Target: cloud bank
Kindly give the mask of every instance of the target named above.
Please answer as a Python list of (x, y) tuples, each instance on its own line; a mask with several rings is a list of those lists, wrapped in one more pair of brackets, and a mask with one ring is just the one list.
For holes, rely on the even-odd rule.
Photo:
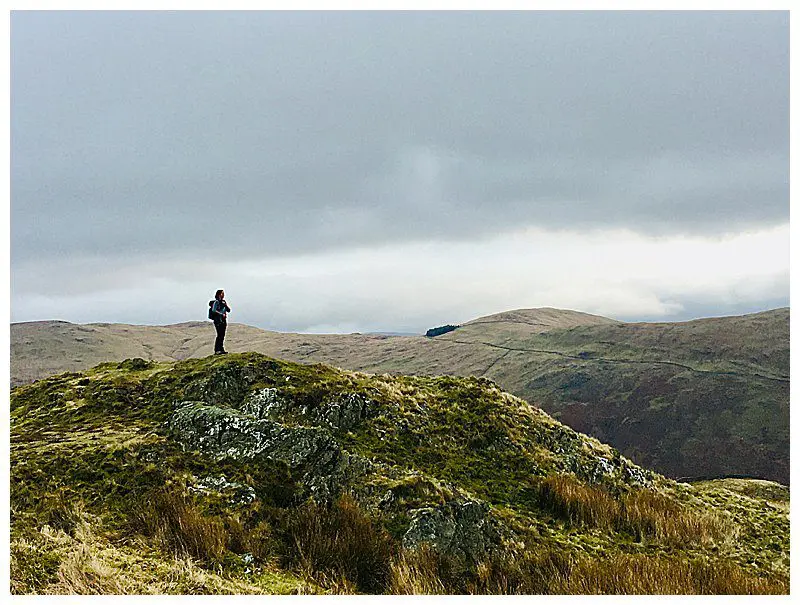
[[(285, 329), (345, 328), (420, 329), (429, 323), (519, 307), (563, 306), (633, 318), (677, 317), (688, 309), (742, 309), (788, 303), (787, 257), (746, 244), (754, 235), (782, 242), (789, 213), (789, 55), (788, 12), (579, 12), (465, 13), (305, 12), (122, 12), (15, 12), (11, 20), (11, 188), (12, 319), (66, 317), (84, 321), (176, 321), (189, 315), (220, 282), (238, 294), (254, 324)], [(700, 255), (740, 242), (758, 266), (739, 276), (739, 255), (675, 262), (694, 241)], [(626, 253), (599, 245), (609, 239), (632, 246)], [(624, 255), (649, 257), (648, 267), (622, 260)], [(601, 254), (614, 260), (595, 271)], [(143, 303), (155, 291), (160, 304)]]

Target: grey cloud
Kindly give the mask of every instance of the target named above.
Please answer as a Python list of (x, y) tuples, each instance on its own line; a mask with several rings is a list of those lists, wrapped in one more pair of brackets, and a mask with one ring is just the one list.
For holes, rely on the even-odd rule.
[(477, 238), (527, 224), (556, 229), (624, 227), (647, 233), (721, 233), (788, 221), (788, 13), (576, 13), (16, 13), (12, 14), (11, 100), (12, 260), (19, 263), (77, 254), (107, 256), (177, 251), (200, 257), (216, 242), (219, 255), (282, 255), (390, 241)]

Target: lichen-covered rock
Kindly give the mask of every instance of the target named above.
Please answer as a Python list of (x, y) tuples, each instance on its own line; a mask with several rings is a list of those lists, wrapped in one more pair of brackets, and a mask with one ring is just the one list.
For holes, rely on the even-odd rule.
[(257, 418), (275, 418), (285, 412), (291, 407), (287, 401), (279, 397), (277, 388), (265, 388), (254, 391), (248, 395), (241, 410)]
[(634, 465), (623, 459), (621, 463), (621, 477), (624, 482), (639, 487), (648, 487), (652, 486), (655, 474), (650, 471)]
[(651, 474), (647, 471), (633, 464), (618, 454), (609, 458), (601, 456), (597, 457), (590, 457), (570, 456), (565, 458), (569, 463), (569, 470), (581, 479), (594, 484), (603, 483), (609, 481), (613, 483), (620, 481), (631, 486), (644, 487), (652, 485)]
[(215, 493), (226, 499), (229, 504), (234, 505), (244, 505), (251, 504), (256, 498), (255, 490), (251, 487), (237, 482), (229, 481), (224, 475), (219, 477), (210, 476), (201, 478), (193, 485), (188, 488), (190, 492), (197, 492), (206, 494)]
[[(380, 467), (363, 457), (343, 451), (335, 468), (329, 473), (324, 475), (308, 473), (303, 479), (304, 484), (313, 498), (319, 503), (330, 502), (348, 488), (352, 491), (361, 491), (360, 480)], [(386, 473), (387, 468), (381, 468)]]
[(375, 402), (360, 393), (348, 393), (336, 395), (322, 402), (312, 409), (295, 404), (290, 397), (282, 396), (276, 388), (266, 388), (254, 391), (247, 396), (242, 407), (243, 411), (258, 418), (267, 418), (275, 420), (285, 419), (289, 416), (293, 416), (300, 421), (313, 425), (326, 427), (338, 430), (350, 430), (355, 428), (365, 419), (373, 416), (376, 408)]
[(489, 550), (498, 541), (498, 533), (488, 514), (489, 508), (488, 504), (473, 500), (454, 500), (440, 506), (421, 508), (412, 512), (412, 520), (403, 538), (403, 545), (407, 548), (415, 548), (424, 543), (428, 544), (439, 552), (468, 561), (474, 561)]
[(186, 388), (187, 398), (202, 400), (210, 404), (220, 406), (239, 406), (246, 398), (256, 378), (253, 370), (248, 365), (233, 363), (220, 365), (210, 369), (207, 376), (197, 380)]
[(201, 402), (185, 402), (175, 410), (170, 420), (170, 427), (179, 442), (186, 447), (196, 449), (215, 458), (254, 459), (261, 457), (269, 460), (284, 462), (292, 469), (313, 470), (314, 474), (330, 474), (335, 468), (341, 456), (341, 450), (336, 442), (327, 431), (314, 427), (288, 427), (267, 419), (257, 419), (233, 410), (205, 404)]
[[(375, 470), (376, 465), (363, 457), (343, 451), (337, 441), (324, 427), (286, 425), (277, 421), (232, 409), (209, 405), (201, 401), (186, 401), (179, 403), (169, 422), (170, 427), (177, 440), (187, 449), (196, 449), (217, 459), (228, 458), (258, 462), (259, 459), (286, 463), (289, 468), (303, 474), (300, 482), (311, 496), (319, 502), (329, 502), (348, 488), (357, 488), (360, 478)], [(253, 412), (258, 411), (246, 404), (245, 408)], [(267, 402), (277, 400), (263, 399)]]
[(602, 457), (585, 462), (578, 460), (574, 460), (574, 471), (577, 476), (591, 483), (601, 483), (604, 479), (613, 477), (619, 470), (619, 464), (615, 464), (612, 460)]
[(355, 428), (365, 419), (373, 415), (375, 408), (375, 403), (370, 399), (358, 393), (349, 393), (327, 402), (311, 411), (311, 417), (314, 421), (338, 430), (350, 430)]

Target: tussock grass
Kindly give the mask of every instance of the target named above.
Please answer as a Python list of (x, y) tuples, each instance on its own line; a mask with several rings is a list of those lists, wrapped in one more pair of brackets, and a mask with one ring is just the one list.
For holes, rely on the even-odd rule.
[(557, 592), (551, 589), (565, 584), (576, 560), (559, 550), (547, 548), (521, 553), (497, 552), (474, 565), (467, 565), (462, 561), (444, 555), (423, 545), (413, 550), (401, 552), (393, 561), (389, 589), (390, 594), (416, 595), (421, 594), (552, 594)]
[(619, 515), (619, 503), (605, 490), (584, 484), (567, 475), (551, 475), (541, 481), (538, 492), (539, 504), (544, 510), (557, 517), (562, 518), (575, 525), (604, 528), (610, 528)]
[(758, 577), (750, 575), (734, 564), (726, 561), (693, 561), (651, 557), (643, 555), (618, 555), (609, 559), (582, 559), (564, 582), (555, 586), (559, 592), (567, 594), (695, 594), (699, 595), (726, 594), (788, 594), (788, 582), (784, 580)]
[(209, 563), (222, 562), (229, 540), (235, 540), (240, 537), (236, 531), (229, 536), (224, 523), (218, 518), (204, 516), (184, 491), (175, 488), (169, 489), (165, 488), (151, 493), (133, 515), (133, 526), (145, 535), (158, 539), (166, 549), (177, 555), (188, 555)]
[(87, 545), (81, 545), (80, 547), (69, 553), (59, 568), (56, 582), (50, 586), (50, 594), (110, 595), (117, 595), (129, 593), (130, 586), (126, 586), (120, 579), (116, 569), (97, 556)]
[(427, 595), (452, 594), (454, 574), (454, 561), (441, 555), (424, 543), (419, 548), (412, 550), (403, 550), (392, 560), (388, 590), (389, 594), (406, 595)]
[(649, 539), (668, 546), (678, 547), (692, 545), (709, 546), (726, 542), (734, 538), (735, 528), (716, 513), (687, 511), (676, 501), (662, 494), (647, 490), (638, 490), (625, 495), (616, 520), (617, 527), (633, 534), (638, 541), (645, 541)]
[(636, 490), (616, 499), (602, 487), (585, 484), (568, 475), (552, 475), (542, 480), (538, 487), (538, 503), (545, 511), (576, 526), (620, 531), (632, 534), (638, 542), (650, 541), (672, 547), (707, 546), (726, 543), (735, 538), (735, 527), (717, 513), (690, 510), (676, 500), (658, 492), (646, 489)]
[(11, 540), (11, 594), (85, 595), (152, 594), (308, 594), (320, 592), (317, 584), (270, 565), (262, 567), (247, 575), (232, 574), (225, 570), (205, 568), (203, 563), (189, 556), (168, 553), (151, 539), (141, 536), (127, 536), (122, 541), (117, 530), (109, 533), (99, 518), (86, 514), (70, 534), (45, 526), (37, 531), (26, 531), (26, 538), (18, 537)]
[(657, 556), (619, 554), (601, 559), (571, 554), (549, 547), (542, 549), (513, 553), (503, 552), (467, 568), (431, 550), (422, 548), (404, 553), (393, 561), (390, 588), (391, 594), (478, 594), (501, 595), (548, 594), (618, 594), (623, 595), (666, 594), (787, 594), (788, 586), (786, 580), (751, 576), (734, 564), (726, 561), (689, 561)]
[(391, 537), (385, 530), (375, 525), (350, 496), (341, 497), (328, 508), (310, 501), (293, 510), (285, 520), (285, 533), (290, 547), (287, 551), (287, 558), (290, 565), (299, 566), (323, 585), (337, 592), (347, 592), (353, 589), (368, 593), (379, 593), (384, 591), (389, 580), (391, 558), (395, 548)]

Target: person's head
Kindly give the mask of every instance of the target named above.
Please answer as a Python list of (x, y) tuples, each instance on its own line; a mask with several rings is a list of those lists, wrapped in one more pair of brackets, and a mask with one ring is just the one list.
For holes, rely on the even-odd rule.
[(224, 290), (220, 289), (216, 291), (215, 298), (218, 300), (222, 300), (224, 297)]

